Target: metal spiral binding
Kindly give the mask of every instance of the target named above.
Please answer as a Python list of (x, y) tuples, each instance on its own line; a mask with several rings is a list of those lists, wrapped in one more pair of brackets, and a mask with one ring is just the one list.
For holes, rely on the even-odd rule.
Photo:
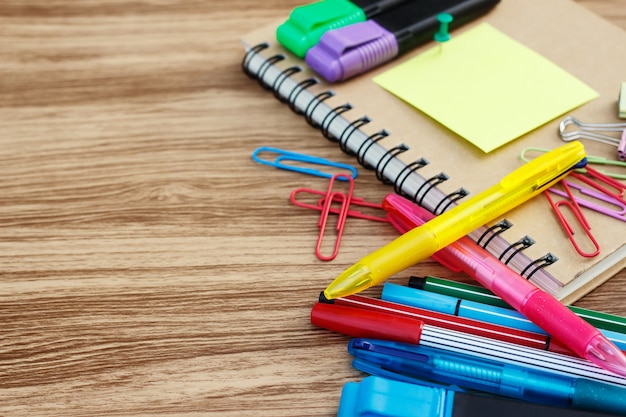
[[(432, 189), (438, 185), (449, 179), (448, 175), (442, 172), (426, 180), (418, 189), (412, 197), (411, 200), (421, 206), (425, 197), (430, 191)], [(419, 194), (423, 191), (422, 195), (418, 198)]]
[(313, 114), (318, 105), (334, 95), (334, 92), (328, 90), (322, 92), (315, 96), (315, 98), (308, 103), (305, 109), (304, 113), (305, 119), (309, 125), (315, 128), (320, 127), (313, 119)]
[(266, 71), (273, 65), (287, 58), (282, 54), (276, 54), (265, 60), (257, 72), (257, 81), (261, 87), (267, 90), (271, 90), (273, 87), (263, 82)]
[[(444, 212), (448, 209), (450, 205), (464, 197), (470, 194), (469, 192), (463, 188), (461, 188), (449, 194), (438, 203), (433, 212), (436, 216)], [(448, 203), (444, 205), (444, 203)]]
[(406, 194), (402, 189), (404, 183), (408, 177), (419, 169), (429, 164), (429, 161), (423, 158), (421, 158), (408, 164), (404, 167), (396, 177), (394, 184), (394, 190), (397, 194), (401, 195), (406, 196)]
[[(356, 120), (355, 120), (348, 125), (341, 134), (338, 139), (338, 142), (341, 150), (345, 153), (352, 156), (356, 154), (348, 149), (347, 143), (351, 135), (361, 127), (369, 123), (371, 120), (368, 116), (364, 116)], [(350, 132), (345, 136), (348, 131)]]
[(323, 119), (321, 124), (320, 129), (324, 137), (329, 140), (336, 143), (339, 139), (332, 136), (329, 131), (330, 127), (337, 116), (341, 115), (343, 113), (352, 109), (352, 104), (346, 103), (332, 109)]
[(520, 273), (520, 275), (525, 276), (526, 273), (531, 267), (536, 266), (536, 268), (531, 271), (526, 277), (528, 281), (537, 271), (542, 269), (549, 265), (550, 265), (558, 261), (558, 257), (548, 252), (547, 254), (533, 261), (526, 266)]
[(244, 73), (251, 78), (257, 79), (257, 74), (253, 73), (248, 69), (248, 65), (251, 59), (262, 50), (269, 48), (269, 43), (261, 43), (249, 49), (244, 56), (241, 66)]
[[(512, 244), (501, 253), (499, 257), (499, 260), (508, 265), (509, 262), (514, 258), (516, 254), (525, 249), (535, 244), (534, 240), (528, 236), (524, 236), (523, 238)], [(505, 260), (503, 260), (506, 254), (513, 249), (513, 253)]]
[(388, 164), (393, 159), (398, 155), (410, 149), (409, 147), (403, 144), (401, 144), (390, 149), (379, 159), (375, 169), (376, 176), (378, 180), (385, 184), (391, 184), (394, 182), (389, 180), (384, 177), (384, 171)]
[[(485, 249), (489, 244), (496, 236), (509, 229), (514, 225), (506, 219), (503, 220), (488, 228), (479, 238), (476, 242), (479, 246), (481, 246)], [(490, 237), (486, 240), (484, 244), (481, 243), (482, 241), (489, 233), (492, 233)]]
[(374, 169), (364, 160), (365, 156), (370, 148), (376, 143), (381, 140), (389, 136), (389, 133), (384, 129), (371, 135), (363, 142), (359, 148), (356, 153), (357, 162), (362, 166), (367, 169)]
[(319, 81), (313, 78), (309, 78), (299, 82), (296, 87), (292, 90), (287, 98), (287, 103), (289, 107), (294, 113), (299, 115), (304, 113), (298, 109), (295, 104), (298, 97), (300, 93), (312, 86), (318, 83)]
[(291, 76), (302, 71), (302, 68), (298, 66), (292, 66), (282, 71), (279, 75), (274, 81), (271, 88), (276, 99), (283, 103), (287, 102), (286, 98), (281, 97), (279, 92), (283, 82)]

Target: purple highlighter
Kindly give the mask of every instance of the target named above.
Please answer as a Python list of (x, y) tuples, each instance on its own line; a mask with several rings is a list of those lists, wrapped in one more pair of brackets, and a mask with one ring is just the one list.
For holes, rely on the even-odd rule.
[(329, 82), (341, 81), (365, 72), (431, 40), (441, 25), (436, 17), (441, 13), (449, 14), (454, 17), (449, 27), (453, 29), (486, 13), (497, 4), (500, 0), (413, 0), (379, 15), (373, 19), (326, 32), (317, 45), (307, 51), (305, 59), (308, 65)]

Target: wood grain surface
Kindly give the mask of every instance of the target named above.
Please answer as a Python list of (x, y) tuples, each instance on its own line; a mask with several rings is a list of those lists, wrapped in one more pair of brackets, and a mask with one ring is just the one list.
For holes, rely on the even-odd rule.
[[(0, 393), (0, 416), (334, 416), (343, 383), (363, 376), (352, 369), (344, 346), (348, 338), (311, 327), (308, 314), (321, 289), (357, 258), (396, 235), (388, 225), (350, 218), (337, 260), (329, 263), (318, 262), (313, 252), (317, 230), (317, 214), (290, 204), (287, 195), (296, 187), (324, 188), (326, 181), (273, 169), (251, 162), (252, 150), (265, 144), (354, 163), (241, 72), (242, 49), (238, 36), (287, 15), (299, 1), (269, 1), (81, 0), (5, 0), (0, 3)], [(626, 315), (626, 275), (624, 271), (577, 303), (581, 306)], [(586, 0), (579, 3), (626, 29), (626, 11), (621, 0)], [(366, 171), (358, 179), (355, 195), (378, 202), (390, 189)], [(403, 284), (410, 273), (467, 280), (427, 260), (395, 280)]]

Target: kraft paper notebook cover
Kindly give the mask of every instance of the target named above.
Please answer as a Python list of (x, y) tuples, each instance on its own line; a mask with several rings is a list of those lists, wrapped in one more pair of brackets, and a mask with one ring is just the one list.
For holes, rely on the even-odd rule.
[[(546, 58), (596, 91), (599, 96), (487, 154), (444, 126), (374, 83), (373, 78), (431, 48), (431, 42), (379, 68), (339, 84), (327, 84), (300, 60), (281, 47), (275, 39), (275, 29), (287, 16), (274, 24), (245, 35), (242, 40), (248, 49), (243, 59), (243, 69), (250, 76), (257, 79), (279, 99), (308, 122), (317, 127), (341, 149), (352, 154), (358, 162), (376, 170), (378, 177), (400, 192), (437, 214), (462, 201), (466, 191), (471, 195), (481, 192), (521, 164), (520, 153), (527, 147), (554, 148), (563, 144), (558, 134), (558, 123), (569, 114), (584, 122), (617, 123), (617, 99), (620, 86), (626, 76), (626, 32), (608, 23), (581, 6), (568, 0), (504, 0), (487, 15), (454, 31), (453, 38), (485, 22)], [(513, 226), (506, 230), (496, 221), (472, 233), (470, 237), (504, 260), (512, 268), (567, 304), (572, 303), (621, 270), (626, 264), (626, 223), (589, 210), (582, 209), (601, 247), (601, 254), (594, 258), (584, 258), (575, 253), (544, 196), (540, 195), (504, 216)], [(581, 140), (589, 155), (616, 159), (616, 148), (587, 140)], [(536, 242), (527, 248), (526, 236)]]

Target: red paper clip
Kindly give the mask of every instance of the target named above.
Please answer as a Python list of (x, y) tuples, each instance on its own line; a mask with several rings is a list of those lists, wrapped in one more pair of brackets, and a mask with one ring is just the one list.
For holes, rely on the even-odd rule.
[[(604, 174), (588, 166), (586, 168), (586, 175), (574, 172), (570, 173), (572, 177), (592, 187), (609, 196), (614, 198), (623, 204), (626, 204), (626, 200), (624, 198), (624, 193), (626, 189), (626, 186), (619, 181)], [(612, 191), (608, 188), (612, 188), (616, 191)]]
[[(298, 188), (290, 193), (290, 201), (297, 206), (314, 210), (319, 211), (323, 209), (327, 191), (304, 188)], [(364, 213), (360, 211), (349, 209), (347, 215), (350, 217), (387, 223), (388, 219), (384, 216), (378, 216)], [(355, 206), (375, 209), (384, 212), (381, 204), (368, 202), (361, 198), (353, 196), (350, 202), (350, 207)], [(302, 193), (311, 194), (321, 196), (316, 202), (316, 204), (307, 203), (297, 199), (297, 196)], [(340, 209), (331, 207), (330, 213), (335, 214), (340, 214)]]
[[(333, 259), (337, 256), (348, 213), (349, 208), (352, 198), (354, 187), (354, 180), (350, 177), (344, 174), (337, 174), (330, 179), (327, 191), (324, 200), (318, 225), (320, 229), (315, 250), (316, 256), (323, 261), (329, 261)], [(321, 253), (321, 248), (331, 207), (334, 202), (341, 202), (336, 227), (337, 235), (332, 254), (327, 256)], [(347, 194), (341, 192), (337, 192), (332, 190), (334, 182), (339, 177), (345, 178), (349, 184), (349, 190)]]
[[(569, 239), (577, 253), (582, 256), (588, 258), (597, 256), (600, 252), (599, 244), (591, 232), (591, 228), (588, 222), (584, 216), (575, 198), (566, 182), (562, 181), (560, 182), (566, 191), (566, 192), (569, 197), (569, 200), (560, 200), (555, 203), (551, 197), (549, 191), (544, 191), (544, 193)], [(574, 235), (575, 234), (574, 229), (569, 223), (559, 208), (564, 205), (570, 209), (591, 243), (594, 245), (595, 250), (591, 252), (585, 252), (580, 246)]]

